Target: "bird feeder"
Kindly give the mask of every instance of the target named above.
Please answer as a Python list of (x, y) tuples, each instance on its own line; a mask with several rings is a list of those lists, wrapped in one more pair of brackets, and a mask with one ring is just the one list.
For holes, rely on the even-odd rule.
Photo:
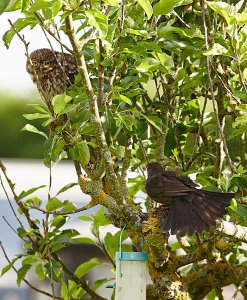
[(146, 300), (146, 283), (147, 269), (146, 262), (148, 258), (148, 254), (144, 252), (144, 243), (142, 239), (142, 252), (122, 252), (122, 236), (123, 230), (121, 231), (120, 239), (119, 252), (116, 252), (116, 277), (115, 296), (115, 300)]

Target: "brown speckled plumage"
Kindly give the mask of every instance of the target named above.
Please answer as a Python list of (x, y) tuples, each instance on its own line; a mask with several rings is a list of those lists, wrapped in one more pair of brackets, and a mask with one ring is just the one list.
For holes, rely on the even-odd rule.
[(55, 95), (63, 93), (68, 87), (74, 83), (75, 76), (78, 72), (76, 61), (73, 55), (56, 51), (54, 52), (50, 49), (44, 48), (33, 51), (30, 55), (31, 62), (27, 60), (26, 68), (31, 77), (33, 81), (36, 85), (41, 95), (49, 108), (52, 99)]

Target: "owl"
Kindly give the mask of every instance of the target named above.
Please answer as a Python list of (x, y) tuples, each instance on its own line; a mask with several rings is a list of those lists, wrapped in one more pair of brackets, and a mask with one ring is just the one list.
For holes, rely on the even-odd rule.
[(30, 59), (27, 60), (26, 69), (30, 75), (32, 80), (36, 85), (42, 97), (47, 105), (50, 110), (51, 108), (51, 100), (55, 95), (64, 93), (66, 89), (74, 83), (75, 77), (78, 73), (78, 69), (75, 58), (73, 55), (56, 51), (52, 51), (51, 49), (44, 48), (42, 49), (38, 49), (34, 51), (30, 54)]

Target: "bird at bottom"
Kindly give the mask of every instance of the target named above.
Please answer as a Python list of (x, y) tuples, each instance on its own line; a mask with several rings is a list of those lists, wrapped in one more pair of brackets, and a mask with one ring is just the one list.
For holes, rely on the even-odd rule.
[(182, 175), (170, 170), (164, 170), (160, 163), (152, 162), (147, 165), (147, 170), (146, 191), (150, 198), (154, 201), (162, 204), (169, 208), (168, 216), (166, 220), (162, 221), (160, 226), (161, 232), (169, 232), (172, 234), (176, 234), (179, 236), (191, 235), (195, 233), (200, 233), (203, 231), (207, 231), (216, 224), (216, 220), (222, 217), (226, 213), (226, 208), (230, 203), (231, 199), (236, 195), (233, 193), (226, 193), (214, 192), (195, 188), (198, 186), (188, 177)]

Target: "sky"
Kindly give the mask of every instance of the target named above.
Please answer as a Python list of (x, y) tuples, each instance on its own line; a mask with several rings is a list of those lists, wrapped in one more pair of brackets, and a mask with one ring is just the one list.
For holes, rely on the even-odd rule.
[[(26, 62), (25, 49), (23, 44), (17, 36), (14, 37), (10, 45), (10, 49), (6, 49), (2, 37), (7, 30), (11, 28), (8, 19), (9, 19), (13, 22), (19, 18), (22, 17), (20, 13), (16, 12), (12, 13), (3, 13), (0, 17), (0, 85), (0, 91), (5, 91), (9, 92), (13, 94), (27, 94), (31, 91), (36, 89), (35, 88), (26, 70)], [(41, 48), (48, 48), (49, 45), (43, 33), (40, 28), (35, 28), (31, 30), (30, 30), (29, 26), (20, 33), (24, 34), (26, 41), (30, 43), (29, 52)], [(59, 45), (52, 43), (55, 50), (60, 50)]]

